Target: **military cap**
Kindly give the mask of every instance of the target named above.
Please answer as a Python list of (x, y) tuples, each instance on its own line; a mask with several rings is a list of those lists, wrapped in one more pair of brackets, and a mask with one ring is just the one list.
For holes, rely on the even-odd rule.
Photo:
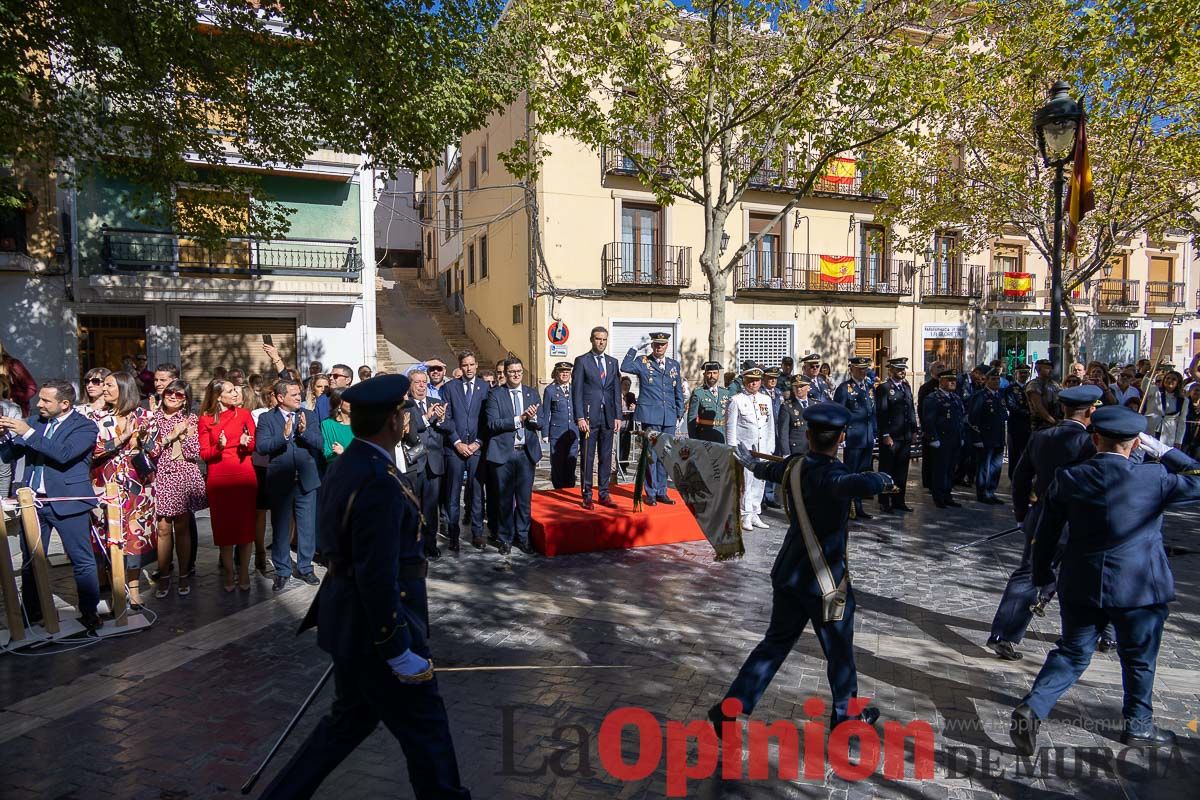
[(939, 379), (951, 378), (957, 380), (958, 376), (957, 372), (952, 369), (944, 370), (937, 375)]
[(1071, 387), (1063, 390), (1059, 393), (1059, 400), (1065, 406), (1076, 408), (1094, 405), (1103, 396), (1103, 391), (1095, 385), (1088, 384)]
[(385, 374), (362, 381), (343, 391), (342, 398), (353, 406), (388, 406), (399, 405), (404, 402), (410, 383), (407, 377), (396, 374)]
[(817, 353), (811, 353), (804, 356), (800, 361), (804, 364), (810, 364), (814, 363), (818, 364), (822, 361), (822, 356)]
[(1039, 359), (1035, 362), (1035, 366), (1051, 366), (1054, 364), (1048, 359)]
[(762, 379), (763, 375), (763, 371), (757, 366), (752, 366), (743, 370), (740, 376), (743, 380)]
[(979, 372), (986, 375), (991, 371), (992, 367), (988, 364), (981, 363), (975, 366), (972, 371)]
[(744, 371), (756, 367), (756, 362), (750, 359), (742, 361), (741, 368)]
[(847, 426), (851, 418), (850, 412), (839, 403), (819, 403), (810, 406), (803, 411), (803, 417), (809, 424), (810, 428), (830, 430), (842, 430)]
[(1013, 372), (1030, 371), (1030, 366), (1025, 363), (1018, 363), (1013, 366)]
[(702, 371), (708, 371), (715, 370), (719, 371), (723, 368), (720, 363), (716, 361), (708, 361), (703, 363), (702, 367)]
[(573, 370), (573, 362), (564, 361), (562, 362), (557, 362), (555, 366), (555, 371), (564, 370)]
[(650, 333), (650, 341), (656, 344), (664, 344), (668, 342), (670, 338), (670, 334), (666, 332), (654, 332)]
[(791, 376), (790, 384), (794, 386), (798, 385), (801, 386), (811, 386), (811, 380), (807, 377), (799, 374)]
[(850, 358), (849, 363), (851, 366), (860, 367), (868, 367), (871, 363), (871, 359), (864, 356), (857, 356)]
[(991, 368), (986, 371), (986, 377), (1001, 377), (1003, 374), (1002, 370), (998, 368)]
[(908, 369), (908, 357), (889, 359), (886, 364), (889, 369)]
[(1121, 405), (1109, 405), (1099, 409), (1092, 415), (1092, 426), (1095, 431), (1102, 436), (1119, 440), (1131, 439), (1146, 431), (1147, 418), (1128, 407)]
[(1164, 362), (1159, 364), (1155, 371), (1163, 371), (1167, 372), (1172, 371), (1176, 369), (1176, 365), (1172, 363), (1168, 362)]
[(781, 366), (789, 366), (794, 365), (794, 361), (792, 357), (788, 356), (781, 357)]
[(771, 367), (763, 370), (763, 378), (774, 378), (778, 379), (781, 373), (779, 368), (775, 367)]

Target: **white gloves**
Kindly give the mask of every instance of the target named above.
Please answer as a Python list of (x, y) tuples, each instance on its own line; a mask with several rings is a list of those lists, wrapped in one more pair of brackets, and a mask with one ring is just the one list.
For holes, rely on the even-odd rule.
[(929, 442), (929, 447), (935, 449), (939, 448), (940, 446), (940, 441), (936, 440)]
[(646, 334), (641, 337), (638, 342), (636, 349), (639, 351), (646, 349), (650, 345), (651, 341), (650, 335)]
[(747, 447), (743, 444), (738, 443), (735, 448), (734, 454), (739, 463), (747, 469), (753, 469), (756, 460)]
[(1164, 454), (1172, 448), (1148, 433), (1141, 433), (1139, 436), (1139, 444), (1142, 449), (1157, 458), (1161, 458)]

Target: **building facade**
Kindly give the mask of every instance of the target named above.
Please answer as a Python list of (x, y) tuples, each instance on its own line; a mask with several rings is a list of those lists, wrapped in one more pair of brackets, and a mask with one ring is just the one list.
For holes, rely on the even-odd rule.
[(393, 178), (379, 177), (377, 196), (374, 213), (375, 260), (378, 267), (419, 269), (421, 265), (422, 237), (421, 223), (417, 215), (419, 211), (419, 198), (416, 189), (416, 176), (410, 171), (402, 170)]
[[(495, 156), (526, 135), (524, 107), (518, 102), (462, 140), (462, 163), (479, 165), (464, 194), (464, 217), (475, 224), (463, 231), (464, 305), (468, 329), (479, 342), (494, 336), (503, 348), (523, 357), (538, 380), (547, 382), (554, 363), (586, 351), (589, 329), (600, 324), (610, 329), (610, 351), (619, 357), (650, 330), (672, 332), (670, 351), (693, 382), (708, 356), (709, 286), (697, 260), (704, 241), (702, 208), (686, 201), (662, 207), (637, 179), (632, 163), (620, 152), (594, 152), (562, 136), (545, 141), (550, 153), (537, 176), (537, 225), (530, 225), (529, 205)], [(1000, 236), (985, 252), (965, 255), (954, 230), (939, 231), (920, 252), (903, 252), (892, 244), (897, 238), (875, 219), (884, 198), (867, 194), (854, 159), (839, 159), (800, 206), (787, 214), (733, 270), (727, 292), (724, 365), (730, 370), (745, 359), (776, 365), (781, 357), (819, 351), (840, 375), (853, 355), (867, 355), (879, 364), (887, 357), (909, 356), (918, 380), (930, 362), (938, 358), (959, 367), (997, 358), (1033, 360), (1049, 353), (1049, 267), (1023, 237)], [(1077, 291), (1072, 299), (1082, 324), (1081, 358), (1124, 362), (1155, 353), (1175, 318), (1166, 350), (1178, 363), (1200, 350), (1200, 279), (1194, 247), (1181, 236), (1154, 243), (1142, 238), (1127, 242), (1108, 270)], [(794, 193), (785, 172), (767, 167), (758, 174), (726, 228), (731, 248), (763, 230)], [(559, 320), (567, 326), (568, 341), (552, 341), (549, 329)], [(539, 236), (548, 268), (540, 275), (533, 249)]]

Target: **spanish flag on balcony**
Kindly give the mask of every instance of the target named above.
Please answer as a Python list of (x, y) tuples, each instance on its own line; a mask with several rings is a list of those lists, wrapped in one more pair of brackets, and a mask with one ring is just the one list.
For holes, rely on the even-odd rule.
[(825, 183), (837, 185), (848, 185), (853, 183), (856, 173), (856, 162), (855, 158), (839, 157), (829, 160), (827, 174), (822, 178)]
[(830, 284), (850, 284), (854, 282), (855, 276), (855, 258), (851, 256), (838, 256), (820, 255), (820, 282)]
[(1033, 277), (1032, 273), (1024, 272), (1003, 272), (1003, 282), (1004, 296), (1011, 298), (1021, 298), (1028, 297), (1032, 291)]
[(1090, 162), (1087, 149), (1086, 132), (1086, 115), (1081, 114), (1075, 147), (1071, 177), (1068, 186), (1066, 203), (1067, 211), (1065, 238), (1065, 253), (1076, 254), (1077, 250), (1079, 229), (1083, 218), (1087, 213), (1095, 208), (1095, 200)]

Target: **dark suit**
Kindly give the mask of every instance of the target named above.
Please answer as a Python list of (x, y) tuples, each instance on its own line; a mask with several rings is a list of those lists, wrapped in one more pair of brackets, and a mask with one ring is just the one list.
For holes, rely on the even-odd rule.
[(584, 419), (588, 422), (589, 432), (585, 440), (583, 457), (582, 498), (592, 498), (593, 476), (592, 468), (593, 458), (599, 461), (596, 469), (600, 498), (608, 497), (612, 465), (613, 426), (622, 412), (619, 364), (615, 358), (606, 354), (600, 357), (605, 367), (602, 371), (593, 351), (575, 358), (572, 379), (572, 400), (575, 420)]
[[(911, 453), (912, 440), (918, 430), (916, 410), (911, 388), (906, 381), (896, 382), (889, 379), (877, 385), (874, 390), (876, 417), (879, 439), (879, 469), (892, 477), (897, 493), (893, 495), (880, 495), (880, 505), (886, 509), (904, 505)], [(891, 444), (887, 445), (882, 441), (885, 436), (890, 437)]]
[[(485, 482), (486, 470), (482, 470), (484, 429), (483, 414), (487, 395), (490, 387), (476, 375), (468, 401), (464, 380), (458, 379), (448, 382), (441, 388), (441, 400), (448, 404), (447, 413), (442, 426), (445, 432), (444, 445), (447, 467), (442, 493), (448, 522), (447, 535), (451, 542), (458, 542), (460, 537), (461, 503), (464, 485), (466, 489), (465, 502), (472, 538), (483, 538)], [(466, 445), (479, 444), (481, 448), (468, 458), (463, 458), (454, 447), (456, 440)]]
[[(416, 405), (411, 410), (410, 429), (424, 446), (423, 452), (414, 461), (407, 472), (419, 500), (423, 519), (422, 533), (427, 554), (431, 554), (436, 546), (440, 519), (439, 512), (442, 484), (445, 477), (448, 458), (443, 449), (444, 435), (443, 424), (433, 420), (426, 422), (424, 414), (438, 401), (427, 397), (424, 401), (411, 400)], [(455, 534), (453, 542), (459, 538)]]
[[(926, 489), (932, 489), (932, 473), (933, 451), (928, 445), (930, 437), (923, 431), (922, 436), (922, 467), (921, 471), (922, 487)], [(939, 379), (935, 376), (925, 381), (917, 391), (915, 406), (919, 416), (924, 406), (925, 397), (938, 389)], [(923, 430), (924, 420), (919, 418)]]
[(321, 484), (320, 474), (324, 471), (323, 439), (316, 414), (312, 410), (300, 409), (294, 413), (306, 418), (306, 430), (300, 434), (297, 415), (294, 419), (291, 438), (284, 437), (285, 415), (280, 407), (260, 415), (256, 430), (256, 452), (269, 458), (266, 475), (267, 496), (270, 506), (273, 537), (271, 553), (277, 575), (286, 577), (292, 574), (290, 547), (291, 520), (295, 518), (297, 537), (296, 573), (310, 575), (316, 539), (317, 491)]
[(577, 472), (577, 458), (579, 447), (579, 433), (574, 414), (569, 385), (552, 384), (546, 387), (538, 413), (539, 422), (550, 446), (550, 466), (551, 482), (555, 489), (575, 487)]
[(332, 464), (320, 493), (320, 550), (329, 559), (329, 569), (305, 624), (317, 622), (319, 646), (333, 657), (336, 695), (331, 709), (260, 797), (275, 800), (310, 797), (329, 773), (383, 722), (402, 747), (415, 796), (421, 800), (470, 797), (461, 785), (448, 720), (436, 680), (410, 686), (397, 681), (386, 661), (409, 650), (428, 659), (428, 616), (423, 547), (412, 490), (406, 479), (399, 476), (391, 459), (370, 443), (356, 438)]
[[(515, 540), (525, 544), (529, 542), (532, 486), (535, 466), (542, 456), (539, 430), (540, 426), (536, 416), (518, 423), (516, 419), (520, 412), (514, 409), (512, 390), (521, 392), (521, 411), (538, 403), (538, 396), (533, 389), (522, 385), (517, 391), (501, 385), (487, 397), (486, 416), (489, 438), (487, 449), (487, 460), (493, 467), (494, 477), (493, 490), (501, 498), (501, 486), (505, 498), (498, 503), (500, 539), (509, 545)], [(523, 444), (517, 445), (517, 430), (522, 432)]]
[[(89, 474), (91, 459), (98, 436), (98, 425), (78, 413), (70, 412), (59, 421), (49, 438), (45, 434), (50, 422), (34, 417), (27, 421), (33, 430), (25, 437), (16, 436), (0, 445), (0, 457), (11, 462), (23, 456), (26, 460), (24, 478), (37, 495), (45, 497), (92, 497), (94, 493)], [(51, 529), (57, 530), (65, 551), (72, 564), (81, 615), (95, 615), (99, 599), (98, 576), (90, 538), (90, 512), (99, 502), (94, 499), (45, 503), (38, 511), (43, 552), (48, 551)], [(41, 619), (43, 613), (37, 595), (30, 554), (22, 536), (22, 601), (31, 620)]]
[(978, 500), (994, 499), (1001, 473), (1006, 436), (1006, 424), (1008, 417), (1008, 409), (1001, 392), (985, 388), (975, 392), (971, 397), (968, 417), (971, 443), (976, 452), (976, 464), (975, 487)]
[[(833, 699), (832, 719), (835, 724), (847, 718), (850, 698), (857, 696), (857, 678), (853, 648), (853, 622), (855, 605), (852, 587), (848, 589), (846, 606), (842, 620), (827, 622), (823, 612), (822, 591), (800, 530), (796, 503), (788, 503), (790, 525), (771, 572), (773, 599), (770, 623), (762, 641), (752, 651), (725, 696), (739, 698), (746, 714), (750, 714), (808, 623), (812, 625), (827, 660), (827, 674)], [(834, 583), (840, 583), (846, 572), (847, 527), (851, 500), (876, 495), (885, 490), (885, 480), (879, 473), (854, 473), (834, 457), (817, 454), (791, 457), (787, 462), (757, 463), (753, 471), (757, 478), (782, 484), (781, 491), (791, 491), (786, 479), (789, 463), (802, 468), (801, 483), (804, 504)]]
[(1156, 660), (1168, 605), (1175, 597), (1173, 578), (1162, 541), (1162, 513), (1169, 506), (1200, 501), (1200, 464), (1174, 448), (1162, 456), (1162, 463), (1137, 463), (1114, 453), (1099, 453), (1082, 463), (1060, 470), (1050, 488), (1034, 538), (1033, 575), (1037, 584), (1053, 579), (1052, 563), (1064, 525), (1069, 525), (1058, 581), (1063, 631), (1024, 701), (1038, 719), (1045, 719), (1060, 697), (1088, 667), (1101, 628), (1110, 621), (1115, 627), (1124, 688), (1123, 718), (1128, 731), (1143, 736), (1152, 730), (1152, 694)]

